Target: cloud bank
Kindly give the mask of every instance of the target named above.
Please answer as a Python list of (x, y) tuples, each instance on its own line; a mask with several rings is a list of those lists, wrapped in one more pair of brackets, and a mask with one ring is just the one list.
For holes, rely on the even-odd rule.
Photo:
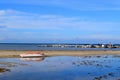
[[(25, 37), (27, 41), (28, 40), (32, 38), (40, 40), (40, 39), (44, 41), (44, 39), (48, 39), (50, 40), (52, 38), (57, 40), (61, 39), (65, 39), (69, 40), (74, 39), (77, 37), (80, 39), (115, 39), (119, 39), (118, 36), (120, 30), (118, 29), (120, 25), (120, 23), (116, 22), (110, 22), (106, 21), (106, 22), (99, 21), (85, 20), (82, 19), (77, 17), (66, 17), (62, 15), (53, 15), (45, 14), (47, 15), (36, 14), (24, 12), (13, 10), (0, 10), (0, 28), (1, 32), (0, 33), (5, 35), (0, 35), (1, 39), (0, 40), (11, 39), (15, 39), (22, 40), (24, 36)], [(11, 31), (11, 29), (15, 29), (18, 31)], [(38, 35), (42, 37), (40, 37), (38, 39)]]
[[(120, 26), (120, 23), (116, 22), (109, 22), (95, 21), (87, 20), (85, 21), (79, 18), (75, 17), (67, 17), (60, 15), (49, 15), (49, 14), (47, 15), (35, 14), (23, 12), (12, 10), (0, 10), (0, 15), (1, 27), (10, 28), (16, 28), (20, 29), (18, 28), (29, 29), (58, 29), (63, 30), (68, 29), (79, 30), (94, 31), (104, 31), (117, 30), (119, 24)], [(114, 30), (113, 28), (114, 26)]]

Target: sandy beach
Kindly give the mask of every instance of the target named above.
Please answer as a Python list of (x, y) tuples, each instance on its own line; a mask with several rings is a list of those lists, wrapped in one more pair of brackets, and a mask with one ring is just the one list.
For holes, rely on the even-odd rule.
[[(120, 55), (120, 51), (40, 51), (42, 52), (47, 56), (81, 56), (94, 55), (106, 55), (113, 54)], [(0, 58), (6, 58), (4, 57), (10, 58), (21, 57), (19, 55), (23, 53), (32, 52), (36, 52), (34, 51), (26, 51), (12, 50), (0, 50)]]

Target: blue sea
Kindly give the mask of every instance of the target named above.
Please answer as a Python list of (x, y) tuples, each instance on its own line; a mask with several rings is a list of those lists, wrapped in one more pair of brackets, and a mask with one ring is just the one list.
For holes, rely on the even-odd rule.
[(46, 45), (46, 43), (44, 44), (45, 43), (40, 44), (42, 43), (0, 43), (0, 50), (120, 50), (120, 48), (82, 48), (68, 47), (62, 47), (64, 48), (60, 47), (39, 47), (39, 45)]
[(55, 56), (51, 57), (29, 58), (0, 58), (0, 80), (120, 80), (120, 56), (112, 55), (102, 55), (98, 56), (84, 56), (86, 57), (78, 56)]

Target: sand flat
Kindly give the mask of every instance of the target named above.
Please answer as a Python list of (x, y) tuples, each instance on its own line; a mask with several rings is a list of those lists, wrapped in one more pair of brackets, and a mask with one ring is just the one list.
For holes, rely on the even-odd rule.
[[(93, 55), (106, 55), (113, 54), (120, 55), (120, 51), (109, 51), (111, 50), (107, 51), (69, 51), (71, 50), (65, 51), (55, 51), (51, 50), (53, 51), (40, 51), (42, 52), (47, 56), (80, 56)], [(19, 50), (0, 50), (0, 58), (9, 57), (14, 57), (12, 58), (17, 57), (21, 57), (19, 55), (23, 53), (32, 52), (32, 51), (27, 51), (21, 50), (23, 51)], [(33, 51), (33, 52), (34, 52), (35, 51)]]

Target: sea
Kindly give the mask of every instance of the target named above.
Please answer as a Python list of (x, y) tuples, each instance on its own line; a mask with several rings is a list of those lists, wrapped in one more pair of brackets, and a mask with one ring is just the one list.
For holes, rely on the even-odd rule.
[(41, 47), (38, 45), (46, 45), (47, 44), (48, 46), (48, 43), (0, 43), (0, 50), (115, 50), (119, 51), (120, 49), (120, 48), (83, 48), (69, 47), (43, 47), (45, 46)]
[(120, 56), (114, 55), (101, 55), (97, 56), (75, 56), (55, 56), (49, 57), (31, 58), (0, 58), (0, 80), (120, 80)]

